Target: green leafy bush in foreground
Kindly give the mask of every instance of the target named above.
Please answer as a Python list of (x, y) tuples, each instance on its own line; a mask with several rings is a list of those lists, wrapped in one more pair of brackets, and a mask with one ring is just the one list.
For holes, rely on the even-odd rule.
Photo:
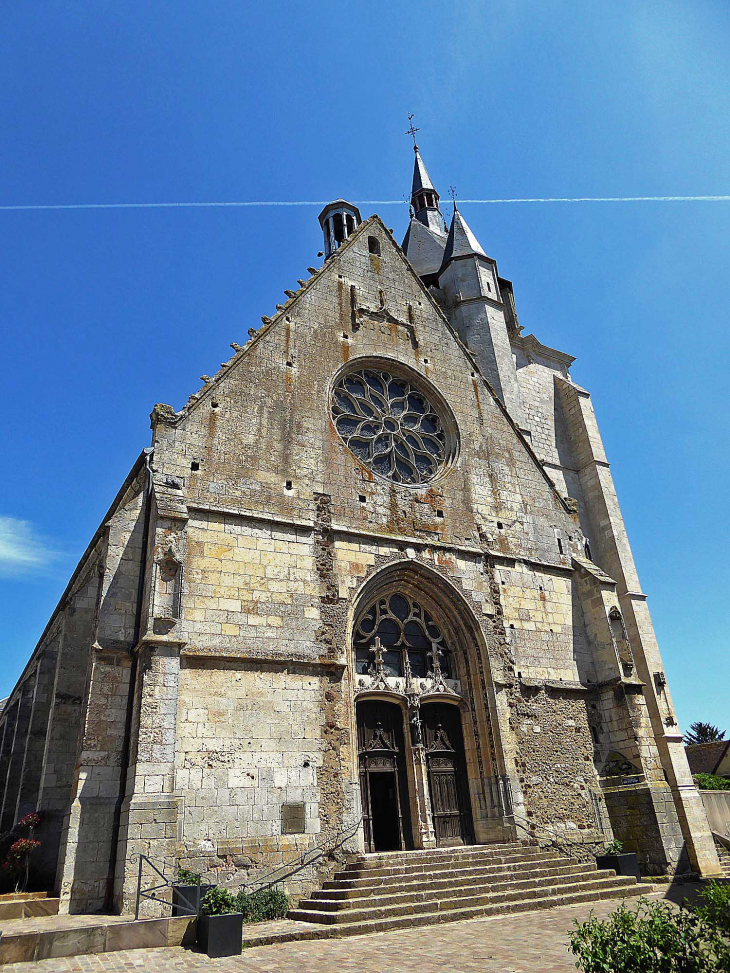
[(644, 898), (640, 899), (636, 909), (629, 909), (624, 903), (604, 921), (592, 915), (586, 922), (576, 922), (576, 928), (570, 938), (570, 949), (578, 958), (577, 967), (588, 973), (730, 973), (730, 886), (711, 882), (702, 894), (703, 905), (678, 909), (665, 902), (651, 902)]

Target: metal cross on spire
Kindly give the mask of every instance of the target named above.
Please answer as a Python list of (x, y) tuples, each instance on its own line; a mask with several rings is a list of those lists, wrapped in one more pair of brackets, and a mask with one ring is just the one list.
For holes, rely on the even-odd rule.
[(420, 127), (414, 127), (413, 122), (414, 114), (410, 112), (408, 114), (408, 118), (410, 125), (409, 129), (404, 133), (412, 136), (414, 145), (414, 152), (418, 147), (416, 141), (416, 132), (420, 131)]
[(449, 187), (449, 195), (451, 196), (454, 206), (456, 206), (456, 201), (457, 191), (455, 186), (451, 185)]

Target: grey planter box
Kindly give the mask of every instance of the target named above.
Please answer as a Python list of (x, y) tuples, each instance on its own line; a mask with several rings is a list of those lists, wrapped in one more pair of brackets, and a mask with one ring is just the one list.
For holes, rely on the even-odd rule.
[[(172, 915), (175, 917), (197, 914), (196, 906), (198, 885), (177, 884), (172, 886)], [(201, 902), (206, 893), (215, 886), (205, 884), (200, 884), (200, 900)]]
[(214, 958), (238, 955), (242, 952), (242, 935), (243, 913), (231, 913), (222, 915), (213, 916), (199, 915), (197, 922), (197, 942), (201, 949), (205, 951), (210, 958)]
[(637, 880), (641, 880), (641, 875), (636, 854), (632, 853), (623, 853), (618, 855), (602, 855), (596, 857), (596, 864), (599, 869), (611, 869), (616, 871), (617, 875), (626, 876), (634, 876)]

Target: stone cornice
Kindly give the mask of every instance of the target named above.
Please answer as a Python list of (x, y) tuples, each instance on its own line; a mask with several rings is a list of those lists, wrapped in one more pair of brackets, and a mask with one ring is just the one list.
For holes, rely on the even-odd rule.
[(511, 344), (527, 352), (538, 355), (563, 365), (569, 369), (576, 359), (575, 357), (545, 345), (540, 342), (533, 333), (526, 336), (517, 335), (511, 336)]

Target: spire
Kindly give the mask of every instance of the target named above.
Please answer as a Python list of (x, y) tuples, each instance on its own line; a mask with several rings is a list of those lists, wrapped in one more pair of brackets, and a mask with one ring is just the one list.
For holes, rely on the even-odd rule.
[(412, 185), (411, 202), (414, 218), (439, 236), (444, 236), (444, 220), (439, 208), (439, 195), (432, 182), (425, 165), (420, 155), (419, 148), (416, 142), (416, 132), (421, 130), (413, 125), (413, 114), (409, 113), (408, 117), (410, 126), (406, 133), (412, 136), (415, 158)]
[(421, 157), (418, 145), (414, 145), (415, 159), (412, 189), (412, 196), (414, 196), (422, 191), (427, 190), (437, 194), (424, 163)]
[(487, 256), (459, 210), (454, 197), (454, 212), (442, 260), (441, 270), (445, 269), (446, 265), (454, 258), (472, 255), (483, 257)]
[(424, 163), (421, 157), (418, 145), (414, 144), (415, 159), (412, 184), (411, 201), (415, 218), (433, 232), (444, 235), (444, 221), (439, 206), (439, 195), (434, 186)]

